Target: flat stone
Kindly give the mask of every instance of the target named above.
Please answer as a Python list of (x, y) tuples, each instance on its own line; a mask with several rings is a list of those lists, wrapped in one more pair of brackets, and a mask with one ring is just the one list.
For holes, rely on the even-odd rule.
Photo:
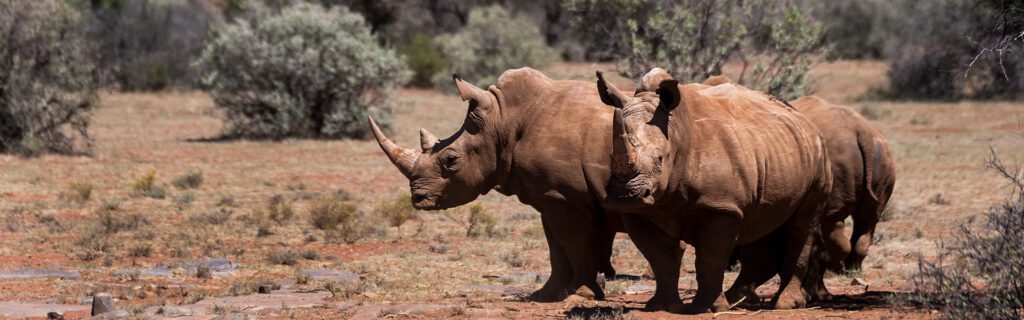
[(499, 278), (498, 277), (498, 281), (504, 283), (518, 282), (537, 283), (544, 283), (548, 277), (539, 273), (527, 272), (509, 275), (506, 275)]
[(359, 275), (350, 271), (344, 270), (320, 269), (312, 269), (308, 270), (303, 270), (300, 275), (319, 281), (327, 281), (339, 283), (347, 283), (360, 281)]
[(116, 311), (115, 304), (112, 296), (108, 293), (98, 293), (93, 296), (92, 302), (92, 306), (91, 315), (95, 316)]
[(350, 320), (363, 320), (387, 318), (398, 317), (414, 317), (418, 318), (423, 317), (430, 317), (435, 318), (439, 316), (446, 315), (451, 310), (452, 306), (432, 304), (377, 304), (373, 305), (366, 305), (355, 308), (355, 313)]
[(170, 268), (162, 267), (155, 267), (153, 268), (132, 268), (119, 270), (114, 273), (117, 276), (125, 277), (136, 276), (142, 278), (164, 278), (173, 276), (173, 272)]
[(29, 317), (38, 318), (46, 318), (48, 313), (53, 312), (63, 313), (68, 312), (79, 312), (77, 311), (88, 312), (91, 306), (85, 305), (55, 304), (43, 303), (37, 303), (10, 301), (0, 302), (0, 318), (25, 318)]
[(131, 319), (130, 312), (123, 310), (118, 310), (116, 311), (108, 312), (90, 317), (83, 319), (84, 320), (127, 320)]
[(58, 278), (66, 280), (80, 280), (81, 276), (78, 271), (70, 270), (40, 269), (20, 269), (18, 270), (0, 270), (0, 279), (34, 278)]
[(458, 292), (461, 296), (466, 297), (483, 294), (499, 295), (503, 298), (520, 298), (529, 295), (530, 290), (519, 287), (504, 285), (483, 284), (481, 285), (470, 285), (462, 287)]
[(638, 284), (633, 284), (626, 288), (624, 291), (625, 294), (635, 294), (646, 293), (655, 291), (656, 286), (651, 284), (646, 284), (636, 283)]
[[(212, 298), (205, 299), (190, 305), (182, 305), (174, 308), (180, 308), (183, 314), (185, 309), (191, 311), (193, 316), (210, 315), (215, 306), (243, 310), (247, 313), (268, 310), (279, 310), (283, 308), (310, 308), (325, 304), (326, 299), (332, 295), (328, 292), (296, 292), (280, 290), (264, 294), (253, 294), (241, 296)], [(157, 313), (161, 308), (166, 312), (167, 307), (150, 307), (146, 309), (145, 314), (155, 317), (163, 316), (170, 317), (166, 315), (161, 315)]]
[(190, 274), (195, 275), (199, 266), (203, 265), (209, 268), (213, 276), (231, 276), (237, 269), (239, 265), (231, 263), (227, 258), (213, 258), (209, 259), (199, 260), (185, 264), (183, 268), (189, 271)]

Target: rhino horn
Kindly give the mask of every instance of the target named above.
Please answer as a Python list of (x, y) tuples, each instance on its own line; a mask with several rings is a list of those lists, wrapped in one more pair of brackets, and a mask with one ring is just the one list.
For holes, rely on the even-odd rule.
[(486, 93), (485, 91), (461, 79), (461, 77), (456, 74), (453, 74), (453, 79), (458, 90), (461, 98), (464, 101), (475, 100), (479, 102), (481, 100), (482, 95)]
[(368, 117), (373, 134), (381, 148), (393, 164), (398, 168), (400, 172), (408, 178), (412, 175), (415, 161), (420, 154), (414, 150), (402, 148), (386, 137), (375, 122), (372, 117)]
[(628, 138), (631, 132), (624, 122), (622, 109), (615, 109), (613, 119), (613, 145), (611, 167), (612, 174), (620, 176), (629, 176), (636, 172), (634, 166), (636, 159), (636, 153), (632, 145), (629, 143)]
[(438, 143), (439, 139), (431, 133), (424, 128), (421, 128), (420, 133), (420, 138), (421, 148), (424, 153), (428, 152)]

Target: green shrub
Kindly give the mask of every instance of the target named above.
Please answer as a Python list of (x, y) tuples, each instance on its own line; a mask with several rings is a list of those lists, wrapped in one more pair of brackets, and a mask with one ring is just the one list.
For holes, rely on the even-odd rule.
[(478, 237), (482, 235), (492, 236), (498, 221), (496, 217), (488, 213), (485, 207), (479, 203), (475, 203), (469, 207), (467, 230), (466, 237)]
[(172, 184), (179, 189), (194, 189), (200, 187), (204, 181), (204, 177), (202, 171), (195, 171), (187, 173), (172, 180)]
[(297, 264), (302, 257), (300, 253), (296, 251), (289, 249), (283, 249), (285, 250), (271, 252), (267, 255), (267, 259), (269, 263), (275, 264), (292, 266)]
[(366, 116), (372, 114), (384, 124), (389, 123), (391, 97), (396, 86), (404, 83), (410, 74), (405, 65), (395, 52), (378, 44), (361, 17), (342, 7), (323, 8), (316, 5), (300, 3), (283, 10), (280, 14), (265, 13), (257, 18), (238, 21), (225, 27), (209, 43), (196, 63), (203, 85), (210, 89), (216, 105), (225, 111), (227, 136), (255, 138), (314, 137), (365, 137), (369, 131), (365, 123)]
[(440, 74), (448, 67), (448, 61), (438, 45), (434, 43), (433, 38), (427, 34), (421, 33), (416, 33), (409, 41), (406, 45), (399, 47), (399, 51), (404, 58), (406, 63), (413, 72), (411, 84), (416, 86), (427, 87), (432, 86), (432, 80), (435, 75)]
[(79, 181), (75, 181), (68, 184), (68, 191), (66, 197), (71, 200), (79, 202), (85, 202), (91, 199), (94, 187), (90, 181), (84, 180)]
[(97, 99), (96, 90), (98, 81), (91, 55), (93, 48), (84, 36), (85, 27), (82, 16), (68, 1), (52, 0), (34, 1), (0, 1), (0, 63), (0, 113), (0, 152), (17, 152), (29, 157), (46, 152), (70, 153), (83, 146), (86, 151), (92, 144), (87, 132), (89, 122), (88, 113)]
[(279, 224), (291, 219), (294, 215), (293, 204), (282, 195), (279, 194), (272, 197), (268, 202), (267, 210), (268, 214), (267, 217), (275, 222)]
[(149, 198), (161, 199), (165, 198), (167, 193), (166, 190), (156, 185), (155, 178), (156, 173), (155, 170), (150, 170), (134, 182), (132, 186), (134, 194), (138, 196), (151, 197)]
[(417, 218), (416, 217), (417, 210), (413, 207), (408, 194), (401, 194), (391, 199), (383, 201), (377, 204), (374, 208), (374, 213), (385, 220), (391, 227), (395, 227), (399, 229), (399, 236), (401, 236), (400, 227), (409, 220)]
[(310, 223), (317, 228), (326, 231), (328, 240), (339, 240), (349, 243), (353, 243), (369, 236), (385, 234), (384, 222), (372, 215), (363, 214), (354, 204), (338, 200), (332, 197), (323, 197), (312, 204), (309, 210), (310, 216)]
[(466, 26), (458, 33), (442, 36), (437, 40), (450, 63), (448, 71), (434, 75), (435, 87), (450, 88), (452, 72), (461, 76), (485, 87), (495, 83), (499, 75), (507, 69), (531, 66), (540, 67), (557, 58), (557, 53), (546, 45), (536, 23), (528, 18), (519, 16), (514, 16), (501, 7), (496, 5), (486, 7), (476, 8), (470, 11)]
[(568, 4), (579, 34), (592, 50), (603, 50), (611, 57), (620, 61), (619, 71), (627, 77), (637, 78), (655, 67), (663, 68), (683, 82), (700, 82), (713, 75), (722, 74), (722, 66), (731, 59), (738, 58), (746, 65), (737, 80), (741, 84), (789, 99), (803, 95), (808, 81), (806, 76), (812, 60), (822, 52), (822, 28), (798, 7), (786, 0), (756, 0), (743, 2), (702, 0), (666, 1), (651, 0), (629, 1), (607, 0), (572, 0)]

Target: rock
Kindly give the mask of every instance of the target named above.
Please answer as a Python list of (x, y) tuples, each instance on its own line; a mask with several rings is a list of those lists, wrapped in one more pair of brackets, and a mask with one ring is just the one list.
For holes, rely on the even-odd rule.
[(851, 281), (851, 285), (857, 285), (868, 286), (869, 284), (868, 282), (861, 278), (855, 278)]
[(196, 275), (200, 266), (202, 266), (210, 271), (213, 276), (228, 276), (234, 274), (238, 267), (237, 264), (233, 264), (227, 258), (210, 258), (212, 259), (199, 260), (186, 264), (183, 268), (188, 270), (192, 275)]
[(109, 312), (83, 319), (84, 320), (127, 320), (131, 319), (129, 312), (124, 310), (116, 310), (118, 311)]
[(272, 286), (270, 285), (260, 285), (258, 288), (257, 292), (260, 294), (270, 294), (272, 290)]
[(78, 271), (68, 270), (40, 269), (21, 269), (19, 270), (0, 270), (0, 279), (31, 278), (58, 278), (66, 280), (80, 280), (81, 276)]
[(116, 311), (115, 304), (113, 298), (110, 294), (106, 293), (98, 293), (93, 296), (92, 303), (92, 308), (91, 315), (95, 316), (111, 312)]
[(361, 281), (359, 275), (347, 270), (316, 269), (315, 269), (303, 270), (301, 273), (302, 276), (308, 277), (314, 280), (322, 281), (326, 281), (338, 283), (348, 283)]
[(581, 302), (586, 301), (589, 299), (580, 295), (574, 294), (569, 296), (563, 301), (566, 302)]
[(47, 313), (47, 320), (64, 320), (64, 316), (62, 312), (52, 311)]
[(582, 297), (586, 299), (587, 300), (593, 300), (595, 297), (595, 293), (589, 288), (585, 286), (581, 286), (581, 287), (577, 289), (574, 295)]
[(646, 284), (636, 283), (638, 284), (633, 284), (626, 288), (624, 291), (625, 294), (637, 294), (651, 292), (655, 291), (656, 286), (651, 284)]
[(156, 267), (152, 268), (135, 268), (123, 269), (118, 271), (113, 274), (121, 277), (133, 277), (144, 278), (148, 277), (152, 278), (169, 277), (173, 277), (173, 272), (170, 268), (162, 267)]
[(7, 318), (37, 318), (48, 317), (52, 313), (62, 316), (66, 312), (82, 312), (89, 311), (89, 305), (83, 305), (56, 304), (42, 303), (34, 303), (10, 301), (0, 302), (0, 319)]
[(193, 316), (194, 312), (191, 309), (179, 307), (161, 307), (157, 312), (157, 314), (167, 317), (176, 317)]
[(243, 314), (239, 313), (230, 313), (216, 317), (210, 320), (244, 320), (255, 319), (255, 317), (247, 316)]

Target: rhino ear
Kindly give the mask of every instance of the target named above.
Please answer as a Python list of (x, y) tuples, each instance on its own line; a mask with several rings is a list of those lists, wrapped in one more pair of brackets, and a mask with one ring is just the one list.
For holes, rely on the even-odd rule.
[(463, 101), (468, 101), (473, 100), (481, 103), (481, 96), (485, 91), (461, 79), (459, 75), (453, 73), (453, 80)]
[(655, 91), (659, 94), (660, 102), (660, 106), (670, 111), (676, 108), (681, 103), (681, 94), (679, 90), (678, 81), (673, 79), (663, 81), (659, 84), (659, 88)]
[(628, 98), (612, 84), (606, 81), (602, 72), (598, 71), (597, 70), (596, 75), (598, 79), (597, 84), (599, 94), (603, 103), (618, 108), (623, 108), (625, 103)]

